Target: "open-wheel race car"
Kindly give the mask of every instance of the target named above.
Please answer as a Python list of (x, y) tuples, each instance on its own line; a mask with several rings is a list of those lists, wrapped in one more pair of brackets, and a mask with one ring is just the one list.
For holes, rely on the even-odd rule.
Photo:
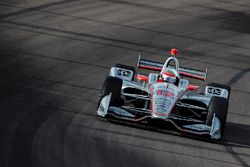
[[(207, 70), (203, 71), (179, 66), (179, 62), (176, 57), (177, 53), (177, 49), (172, 49), (170, 54), (172, 55), (163, 63), (143, 59), (139, 56), (137, 68), (121, 64), (117, 64), (111, 67), (110, 74), (106, 78), (103, 84), (97, 109), (98, 116), (116, 120), (120, 120), (128, 122), (138, 123), (150, 125), (154, 125), (158, 124), (161, 128), (165, 126), (167, 128), (170, 124), (178, 131), (182, 133), (189, 133), (197, 135), (207, 136), (211, 139), (217, 140), (222, 138), (224, 131), (226, 122), (230, 92), (230, 87), (225, 85), (214, 83), (209, 83), (205, 85), (205, 91), (199, 93), (200, 86), (192, 84), (185, 78), (190, 78), (190, 80), (200, 80), (204, 84), (207, 77)], [(155, 72), (145, 75), (138, 73), (139, 69), (144, 69), (143, 71)]]

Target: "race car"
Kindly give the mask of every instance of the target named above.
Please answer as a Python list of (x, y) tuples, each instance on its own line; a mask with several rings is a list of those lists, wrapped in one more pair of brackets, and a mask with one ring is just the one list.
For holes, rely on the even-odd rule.
[[(207, 137), (213, 140), (220, 140), (223, 136), (227, 116), (230, 93), (230, 87), (222, 84), (214, 83), (209, 83), (205, 85), (205, 90), (200, 93), (201, 85), (197, 85), (191, 84), (190, 80), (200, 80), (204, 86), (207, 76), (207, 70), (203, 71), (179, 66), (179, 62), (177, 58), (178, 50), (174, 48), (170, 50), (170, 55), (164, 63), (142, 59), (141, 55), (139, 57), (136, 69), (127, 65), (117, 64), (112, 67), (109, 74), (104, 81), (102, 89), (100, 93), (100, 98), (97, 109), (97, 115), (105, 118), (139, 124), (146, 124), (150, 126), (158, 126), (167, 129), (171, 124), (177, 132), (199, 135)], [(149, 71), (147, 75), (138, 72), (139, 71)]]

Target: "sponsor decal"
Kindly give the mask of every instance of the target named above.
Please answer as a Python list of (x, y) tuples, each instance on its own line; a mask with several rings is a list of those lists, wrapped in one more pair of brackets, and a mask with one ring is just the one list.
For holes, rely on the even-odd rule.
[(174, 97), (175, 95), (175, 93), (174, 92), (166, 91), (165, 94), (165, 96), (170, 97)]
[(163, 96), (170, 97), (174, 97), (175, 95), (175, 93), (171, 91), (170, 92), (167, 88), (167, 90), (163, 90), (159, 89), (158, 91), (157, 89), (155, 94), (158, 96)]
[(130, 77), (131, 73), (130, 71), (123, 69), (118, 69), (117, 72), (118, 77), (119, 76)]
[(162, 92), (162, 90), (157, 90), (157, 93), (155, 93), (159, 96), (162, 95), (163, 90)]
[(209, 87), (208, 89), (208, 93), (211, 94), (217, 95), (221, 95), (221, 89)]
[(168, 84), (157, 84), (155, 87), (153, 94), (153, 111), (152, 109), (154, 116), (156, 116), (165, 117), (169, 115), (174, 105), (176, 100), (175, 96), (176, 96), (175, 90), (171, 88), (169, 88)]

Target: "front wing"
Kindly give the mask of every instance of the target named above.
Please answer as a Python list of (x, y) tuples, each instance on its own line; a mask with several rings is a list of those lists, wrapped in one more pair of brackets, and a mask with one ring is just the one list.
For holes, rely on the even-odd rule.
[[(220, 130), (221, 128), (221, 123), (218, 117), (214, 114), (211, 126), (206, 125), (204, 121), (182, 117), (177, 115), (171, 115), (166, 119), (158, 119), (151, 116), (151, 111), (146, 109), (129, 107), (130, 106), (111, 106), (109, 105), (111, 97), (111, 93), (101, 99), (100, 103), (98, 107), (97, 112), (98, 116), (129, 122), (144, 124), (146, 124), (151, 125), (149, 124), (153, 122), (156, 123), (157, 121), (161, 128), (168, 128), (169, 124), (173, 125), (175, 129), (176, 129), (181, 132), (194, 134), (197, 135), (207, 135), (211, 137), (211, 139), (213, 139), (217, 140), (221, 138)], [(178, 123), (181, 122), (183, 123)]]

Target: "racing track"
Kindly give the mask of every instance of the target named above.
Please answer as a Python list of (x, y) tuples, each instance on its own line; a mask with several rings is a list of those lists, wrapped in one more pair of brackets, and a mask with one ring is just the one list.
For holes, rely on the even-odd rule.
[[(142, 166), (146, 167), (187, 166), (250, 166), (250, 24), (250, 3), (246, 0), (209, 0), (205, 1), (169, 0), (147, 0), (143, 1), (125, 0), (52, 0), (27, 1), (21, 0), (1, 0), (0, 5), (0, 140), (0, 166), (7, 167), (101, 167), (115, 167)], [(212, 143), (170, 134), (165, 134), (142, 129), (114, 124), (98, 118), (95, 113), (99, 90), (104, 78), (108, 73), (110, 66), (117, 62), (127, 64), (136, 65), (138, 54), (142, 53), (145, 58), (162, 61), (172, 46), (180, 49), (182, 65), (204, 69), (207, 65), (209, 72), (209, 81), (215, 81), (231, 85), (232, 89), (227, 127), (224, 140), (219, 143)]]

